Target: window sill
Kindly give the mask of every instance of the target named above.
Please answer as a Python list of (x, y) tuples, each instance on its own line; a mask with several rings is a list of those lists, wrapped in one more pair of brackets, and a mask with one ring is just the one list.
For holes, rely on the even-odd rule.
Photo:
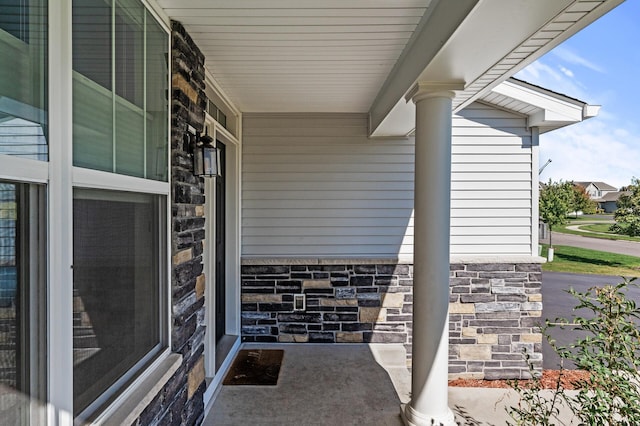
[(112, 425), (110, 424), (125, 425), (131, 424), (141, 415), (145, 408), (149, 405), (178, 369), (182, 362), (182, 355), (173, 353), (168, 354), (160, 357), (139, 379), (139, 380), (123, 393), (95, 422), (95, 424)]

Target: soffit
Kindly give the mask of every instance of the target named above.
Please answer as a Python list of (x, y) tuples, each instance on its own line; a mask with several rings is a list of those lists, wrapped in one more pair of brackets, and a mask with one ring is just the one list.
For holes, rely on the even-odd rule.
[(404, 98), (416, 82), (450, 81), (465, 82), (465, 90), (457, 92), (453, 110), (461, 109), (623, 1), (621, 0), (270, 0), (156, 0), (168, 16), (182, 23), (206, 56), (206, 67), (234, 105), (243, 112), (348, 112), (369, 113), (371, 136), (394, 136), (410, 134), (415, 125), (415, 106)]
[(432, 0), (161, 0), (157, 1), (170, 18), (181, 22), (205, 55), (207, 68), (234, 104), (244, 112), (367, 112), (384, 82), (408, 43)]
[[(512, 75), (544, 54), (622, 2), (623, 0), (480, 0), (473, 10), (421, 73), (413, 82), (464, 82), (465, 89), (457, 92), (453, 102), (453, 111), (458, 111), (485, 94)], [(391, 136), (411, 133), (415, 125), (415, 108), (412, 102), (407, 102), (396, 93), (385, 97), (379, 95), (371, 110), (371, 131), (373, 136)], [(394, 105), (388, 103), (393, 99), (398, 99)], [(386, 104), (377, 101), (385, 98)], [(410, 90), (406, 89), (402, 97)]]
[(600, 106), (594, 106), (570, 97), (512, 78), (499, 84), (490, 91), (477, 98), (483, 103), (527, 117), (529, 127), (539, 127), (540, 133), (544, 133), (553, 130), (591, 118), (597, 114)]

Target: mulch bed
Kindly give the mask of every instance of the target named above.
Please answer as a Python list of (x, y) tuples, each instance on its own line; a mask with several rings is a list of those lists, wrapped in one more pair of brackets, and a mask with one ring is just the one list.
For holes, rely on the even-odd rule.
[[(510, 380), (488, 380), (466, 379), (449, 380), (449, 386), (456, 387), (473, 387), (496, 388), (511, 388)], [(573, 383), (582, 380), (587, 380), (589, 376), (588, 371), (578, 370), (563, 370), (561, 379), (565, 389), (570, 390), (576, 389)], [(546, 389), (555, 389), (557, 380), (561, 370), (543, 370), (541, 381), (542, 387)], [(528, 383), (532, 382), (529, 380), (518, 380), (519, 384), (524, 387)]]

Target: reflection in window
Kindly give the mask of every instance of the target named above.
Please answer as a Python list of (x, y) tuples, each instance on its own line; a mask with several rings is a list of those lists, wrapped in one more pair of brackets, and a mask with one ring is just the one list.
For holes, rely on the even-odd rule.
[(44, 247), (37, 242), (42, 238), (37, 217), (42, 200), (38, 198), (38, 191), (34, 186), (0, 181), (0, 418), (3, 424), (37, 424), (39, 420), (32, 416), (35, 412), (31, 406), (36, 403), (30, 397), (43, 398), (42, 371), (34, 360), (43, 359), (44, 346), (40, 340), (44, 337), (39, 331), (44, 330), (42, 323), (45, 313), (41, 303), (45, 300), (40, 297), (42, 285), (39, 275), (39, 267), (38, 250)]
[(46, 161), (48, 157), (47, 138), (47, 60), (47, 0), (0, 0), (0, 154), (16, 156)]
[(168, 35), (138, 0), (74, 0), (73, 5), (73, 83), (74, 165), (82, 167), (157, 180), (167, 181), (168, 113)]
[(162, 242), (165, 228), (164, 200), (161, 196), (108, 191), (76, 189), (74, 193), (74, 279), (73, 292), (74, 414), (78, 415), (87, 408), (91, 412), (118, 389), (133, 374), (139, 372), (145, 362), (157, 352), (163, 343), (161, 299), (160, 289), (164, 288), (163, 259), (166, 253), (166, 245)]

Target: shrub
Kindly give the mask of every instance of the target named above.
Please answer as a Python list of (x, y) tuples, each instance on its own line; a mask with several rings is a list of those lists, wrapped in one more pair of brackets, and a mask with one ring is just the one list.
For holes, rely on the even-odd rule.
[[(570, 360), (580, 369), (590, 373), (588, 378), (576, 384), (580, 389), (575, 396), (564, 391), (559, 378), (552, 397), (546, 399), (539, 397), (540, 381), (534, 378), (534, 386), (529, 388), (515, 387), (522, 399), (517, 407), (509, 407), (508, 412), (517, 425), (534, 424), (548, 425), (557, 414), (559, 405), (563, 403), (569, 406), (581, 425), (640, 425), (640, 419), (640, 348), (640, 331), (636, 322), (640, 319), (640, 312), (635, 302), (627, 293), (630, 286), (635, 286), (632, 280), (625, 279), (621, 284), (591, 288), (583, 293), (570, 289), (569, 293), (579, 301), (574, 311), (585, 309), (594, 315), (588, 317), (576, 316), (570, 321), (566, 319), (557, 319), (552, 323), (547, 320), (546, 328), (576, 324), (576, 331), (584, 331), (586, 336), (565, 347), (552, 346), (563, 360)], [(544, 334), (549, 338), (546, 329)]]

